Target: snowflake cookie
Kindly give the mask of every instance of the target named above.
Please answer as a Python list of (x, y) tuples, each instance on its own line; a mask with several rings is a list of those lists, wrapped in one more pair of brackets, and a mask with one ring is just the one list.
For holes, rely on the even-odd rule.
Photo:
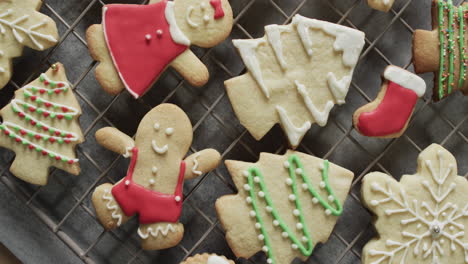
[(79, 175), (80, 169), (75, 150), (76, 145), (84, 141), (78, 118), (81, 114), (81, 108), (73, 93), (71, 86), (67, 79), (63, 65), (57, 62), (46, 73), (42, 73), (36, 80), (16, 91), (14, 99), (0, 111), (0, 115), (3, 121), (0, 125), (0, 146), (13, 150), (16, 154), (15, 159), (9, 170), (17, 177), (32, 184), (46, 185), (50, 167), (56, 167), (75, 175)]
[(239, 190), (239, 194), (223, 196), (216, 203), (216, 208), (220, 221), (226, 232), (226, 238), (231, 248), (237, 257), (249, 258), (259, 251), (263, 251), (267, 256), (267, 263), (290, 264), (296, 256), (303, 260), (312, 255), (315, 244), (327, 241), (337, 220), (343, 211), (343, 203), (348, 193), (353, 177), (352, 172), (329, 162), (303, 153), (289, 150), (283, 155), (261, 153), (259, 161), (255, 163), (227, 160), (226, 166), (235, 184)]
[(51, 18), (38, 12), (42, 4), (42, 0), (5, 0), (0, 2), (0, 89), (4, 87), (10, 79), (12, 74), (12, 59), (21, 55), (24, 46), (37, 50), (44, 50), (53, 46), (57, 43), (58, 36), (56, 24)]
[(241, 76), (225, 81), (226, 89), (234, 110), (241, 123), (252, 135), (255, 139), (259, 140), (278, 122), (285, 132), (291, 146), (295, 149), (314, 122), (323, 127), (327, 124), (328, 118), (331, 110), (335, 104), (344, 104), (352, 78), (354, 70), (364, 45), (364, 32), (340, 25), (295, 15), (289, 25), (270, 25), (265, 27), (266, 36), (258, 39), (233, 40), (233, 44), (238, 50), (248, 72)]
[(427, 148), (419, 155), (417, 173), (413, 175), (403, 175), (399, 183), (391, 176), (378, 172), (370, 173), (364, 177), (362, 191), (363, 200), (367, 207), (378, 216), (375, 224), (379, 237), (372, 240), (363, 248), (363, 264), (406, 264), (421, 263), (434, 264), (438, 263), (457, 264), (468, 263), (468, 237), (465, 233), (465, 229), (468, 225), (468, 182), (463, 176), (457, 176), (457, 166), (456, 161), (452, 154), (439, 145), (433, 144)]

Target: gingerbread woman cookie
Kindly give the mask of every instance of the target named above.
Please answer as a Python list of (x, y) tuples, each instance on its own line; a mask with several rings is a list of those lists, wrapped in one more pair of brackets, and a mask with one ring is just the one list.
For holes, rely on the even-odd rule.
[(0, 125), (0, 146), (13, 150), (16, 154), (15, 159), (9, 170), (17, 177), (32, 184), (46, 185), (50, 167), (55, 167), (76, 175), (81, 171), (75, 152), (76, 145), (84, 141), (78, 119), (81, 114), (81, 108), (74, 95), (62, 64), (56, 63), (47, 72), (40, 75), (36, 80), (16, 91), (14, 99), (0, 111), (3, 121)]
[(468, 39), (466, 32), (466, 27), (468, 15), (468, 4), (464, 4), (458, 7), (453, 6), (452, 0), (445, 1), (439, 0), (433, 0), (432, 5), (432, 21), (433, 31), (419, 30), (415, 31), (413, 39), (413, 62), (416, 73), (434, 72), (434, 81), (433, 100), (438, 101), (443, 99), (458, 90), (462, 91), (466, 96), (468, 93), (468, 82), (466, 82), (467, 72), (468, 56), (466, 53), (466, 43)]
[(387, 12), (390, 10), (393, 5), (395, 0), (368, 0), (368, 4), (370, 7), (380, 11)]
[(198, 254), (194, 256), (188, 258), (184, 261), (179, 264), (235, 264), (234, 261), (230, 260), (223, 256), (219, 256), (215, 254), (209, 254), (206, 253), (202, 254)]
[(270, 25), (265, 27), (266, 36), (258, 39), (238, 40), (233, 40), (233, 44), (238, 50), (248, 70), (246, 74), (226, 81), (225, 85), (233, 108), (240, 121), (252, 135), (255, 139), (260, 140), (276, 123), (280, 123), (287, 136), (290, 145), (295, 149), (314, 122), (323, 127), (327, 123), (330, 111), (335, 104), (344, 104), (352, 78), (354, 70), (364, 45), (364, 33), (347, 27), (327, 22), (295, 15), (290, 25)]
[(259, 251), (263, 251), (267, 256), (267, 263), (290, 264), (296, 256), (304, 260), (313, 253), (314, 245), (319, 242), (325, 242), (331, 233), (339, 215), (343, 212), (343, 203), (348, 193), (354, 173), (343, 168), (324, 160), (299, 152), (289, 150), (283, 155), (261, 153), (259, 162), (255, 163), (227, 160), (226, 165), (238, 190), (238, 194), (223, 196), (216, 203), (216, 208), (220, 221), (226, 232), (226, 240), (237, 257), (249, 258)]
[(353, 122), (355, 127), (358, 132), (366, 136), (384, 138), (395, 138), (401, 136), (405, 131), (415, 107), (418, 98), (424, 96), (426, 89), (426, 84), (424, 80), (418, 76), (410, 72), (395, 66), (391, 65), (386, 68), (383, 76), (384, 80), (381, 90), (375, 100), (370, 103), (363, 106), (356, 111), (353, 116)]
[(41, 51), (54, 46), (57, 42), (58, 36), (56, 24), (51, 18), (38, 12), (42, 5), (42, 0), (4, 0), (0, 2), (0, 90), (4, 87), (12, 77), (12, 59), (21, 56), (24, 46)]
[(370, 210), (377, 215), (375, 226), (379, 235), (365, 246), (363, 252), (363, 264), (374, 264), (451, 263), (468, 263), (468, 237), (465, 233), (468, 226), (468, 181), (462, 176), (457, 176), (457, 164), (453, 155), (439, 145), (433, 144), (424, 150), (418, 157), (418, 168), (415, 175), (403, 175), (399, 183), (392, 177), (379, 172), (370, 173), (364, 177), (362, 191), (363, 201)]
[(170, 104), (162, 104), (152, 109), (142, 120), (137, 131), (135, 140), (114, 128), (104, 128), (97, 131), (96, 136), (97, 142), (103, 146), (126, 157), (131, 159), (130, 166), (125, 177), (115, 185), (107, 184), (99, 185), (93, 194), (92, 199), (99, 220), (106, 229), (113, 229), (123, 224), (133, 215), (138, 214), (140, 225), (138, 233), (142, 240), (143, 249), (151, 250), (162, 249), (172, 247), (179, 243), (183, 236), (184, 230), (183, 225), (177, 221), (181, 213), (183, 198), (183, 184), (185, 179), (192, 179), (216, 168), (220, 160), (220, 155), (216, 150), (206, 149), (184, 158), (192, 142), (192, 127), (190, 121), (184, 112), (177, 106)]
[(120, 93), (124, 88), (136, 98), (141, 97), (155, 83), (166, 68), (171, 66), (178, 72), (191, 84), (195, 86), (202, 86), (208, 81), (209, 75), (207, 68), (189, 49), (190, 45), (207, 48), (215, 46), (227, 38), (232, 28), (233, 18), (232, 10), (227, 0), (153, 0), (147, 5), (114, 4), (103, 6), (103, 18), (102, 25), (93, 25), (87, 31), (87, 39), (90, 52), (94, 59), (100, 62), (96, 70), (96, 76), (99, 82), (106, 92), (114, 95)]

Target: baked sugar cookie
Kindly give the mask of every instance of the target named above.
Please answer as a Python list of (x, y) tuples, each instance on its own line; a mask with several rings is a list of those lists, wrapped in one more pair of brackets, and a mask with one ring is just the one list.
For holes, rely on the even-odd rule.
[(225, 257), (223, 256), (219, 256), (215, 254), (209, 254), (206, 253), (202, 254), (198, 254), (192, 257), (187, 258), (186, 260), (180, 263), (181, 264), (235, 264), (235, 262), (231, 260), (229, 260)]
[(91, 26), (87, 31), (87, 39), (90, 52), (94, 59), (100, 62), (96, 69), (96, 75), (97, 79), (106, 92), (114, 95), (119, 93), (125, 88), (135, 98), (141, 97), (158, 79), (167, 67), (171, 66), (178, 72), (191, 84), (195, 86), (202, 86), (208, 81), (209, 75), (207, 68), (188, 48), (192, 45), (207, 48), (215, 46), (227, 38), (232, 28), (233, 18), (232, 10), (227, 0), (153, 0), (147, 5), (113, 4), (103, 6), (103, 17), (102, 24)]
[(21, 56), (24, 46), (41, 51), (49, 48), (53, 46), (57, 43), (58, 36), (56, 24), (51, 18), (38, 12), (42, 5), (42, 0), (4, 0), (0, 2), (0, 90), (4, 87), (12, 77), (12, 59)]
[(399, 183), (391, 176), (378, 172), (374, 172), (365, 176), (363, 180), (362, 193), (363, 201), (370, 210), (377, 215), (375, 226), (379, 235), (368, 243), (363, 249), (363, 264), (373, 264), (384, 263), (388, 264), (435, 263), (468, 263), (468, 237), (465, 233), (468, 226), (468, 181), (462, 176), (457, 176), (457, 164), (453, 155), (439, 145), (433, 144), (424, 150), (418, 157), (418, 168), (415, 175), (403, 175)]
[(249, 258), (258, 252), (263, 251), (267, 256), (267, 263), (290, 264), (296, 256), (304, 260), (312, 254), (315, 245), (320, 242), (324, 243), (330, 235), (339, 215), (343, 212), (343, 204), (348, 193), (353, 177), (352, 172), (329, 162), (303, 153), (289, 150), (283, 155), (261, 153), (259, 161), (255, 163), (227, 160), (226, 165), (238, 190), (238, 194), (223, 196), (216, 201), (216, 208), (220, 221), (226, 232), (226, 238), (229, 245), (237, 257)]
[(185, 157), (192, 142), (192, 127), (190, 121), (184, 112), (177, 106), (170, 104), (161, 104), (145, 115), (138, 128), (135, 140), (116, 129), (108, 127), (98, 130), (96, 134), (97, 142), (108, 149), (121, 154), (125, 157), (131, 159), (129, 168), (125, 177), (114, 185), (108, 183), (98, 186), (93, 194), (92, 199), (99, 220), (106, 229), (113, 229), (123, 224), (131, 217), (138, 213), (139, 224), (138, 234), (142, 240), (142, 248), (149, 250), (165, 249), (177, 245), (183, 237), (184, 227), (178, 221), (181, 213), (183, 201), (183, 184), (185, 180), (197, 177), (216, 168), (220, 160), (220, 155), (216, 150), (206, 149)]
[(465, 95), (468, 94), (467, 70), (468, 58), (466, 47), (468, 38), (466, 31), (466, 26), (468, 22), (468, 4), (464, 4), (458, 7), (454, 6), (452, 0), (445, 1), (439, 0), (432, 1), (432, 21), (433, 31), (419, 30), (415, 31), (413, 39), (413, 62), (416, 73), (434, 72), (434, 81), (433, 100), (438, 101), (448, 96), (458, 90), (462, 91)]
[(375, 100), (363, 106), (356, 111), (353, 116), (353, 122), (357, 131), (363, 135), (371, 137), (388, 138), (395, 138), (401, 136), (405, 131), (415, 107), (418, 98), (424, 96), (426, 89), (426, 84), (424, 80), (418, 76), (401, 68), (392, 65), (387, 67), (383, 75), (384, 79), (380, 92)]
[(84, 141), (78, 119), (82, 112), (79, 104), (74, 95), (70, 84), (67, 79), (63, 65), (57, 62), (46, 73), (42, 73), (37, 79), (22, 88), (15, 91), (14, 99), (0, 111), (0, 115), (4, 122), (0, 124), (0, 146), (13, 150), (17, 154), (10, 168), (11, 172), (17, 177), (32, 184), (43, 185), (47, 184), (50, 167), (58, 168), (75, 175), (79, 175), (80, 169), (75, 150), (76, 145)]
[(323, 127), (327, 124), (328, 118), (331, 110), (335, 104), (344, 104), (352, 78), (354, 70), (364, 45), (364, 33), (344, 26), (296, 15), (290, 25), (270, 25), (265, 27), (266, 36), (258, 39), (238, 40), (233, 40), (233, 44), (238, 50), (248, 70), (246, 74), (226, 81), (225, 85), (233, 108), (242, 125), (250, 132), (255, 139), (260, 140), (276, 123), (280, 124), (287, 136), (290, 145), (295, 149), (314, 122)]

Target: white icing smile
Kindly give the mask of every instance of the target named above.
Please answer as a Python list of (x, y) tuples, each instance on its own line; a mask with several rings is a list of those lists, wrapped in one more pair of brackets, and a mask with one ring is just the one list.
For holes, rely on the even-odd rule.
[[(189, 25), (189, 26), (193, 28), (197, 28), (201, 25), (200, 24), (195, 22), (192, 18), (192, 13), (194, 12), (195, 8), (194, 6), (189, 6), (186, 12), (186, 21)], [(206, 4), (205, 3), (201, 3), (200, 5), (200, 9), (203, 15), (203, 20), (205, 24), (209, 23), (211, 19), (207, 12)]]
[(191, 19), (192, 12), (194, 11), (194, 7), (193, 6), (189, 6), (188, 10), (187, 8), (186, 18), (187, 22), (191, 27), (195, 28), (199, 27), (199, 24), (195, 22)]
[(156, 141), (154, 140), (152, 140), (152, 147), (154, 151), (158, 154), (162, 154), (161, 155), (166, 153), (167, 152), (169, 148), (167, 144), (161, 147), (158, 147)]

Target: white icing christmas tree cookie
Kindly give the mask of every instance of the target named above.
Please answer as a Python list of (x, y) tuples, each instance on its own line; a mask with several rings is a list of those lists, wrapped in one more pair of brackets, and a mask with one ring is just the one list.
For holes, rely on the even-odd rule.
[(377, 220), (375, 224), (379, 237), (372, 240), (363, 249), (363, 264), (369, 264), (456, 263), (460, 264), (468, 263), (468, 237), (465, 233), (468, 226), (468, 182), (463, 176), (457, 176), (457, 164), (453, 155), (439, 145), (433, 144), (427, 148), (419, 155), (417, 173), (413, 175), (403, 175), (399, 183), (392, 177), (379, 172), (370, 173), (364, 177), (362, 191), (363, 200), (369, 209), (377, 215)]
[(364, 33), (344, 26), (296, 15), (292, 18), (292, 23), (284, 26), (270, 25), (265, 27), (266, 36), (258, 39), (238, 40), (233, 40), (233, 44), (238, 50), (248, 70), (246, 74), (226, 81), (225, 86), (234, 110), (240, 121), (257, 140), (261, 139), (276, 123), (280, 124), (285, 132), (291, 146), (295, 149), (314, 122), (323, 127), (327, 124), (329, 113), (335, 104), (344, 104), (355, 68), (364, 44)]

